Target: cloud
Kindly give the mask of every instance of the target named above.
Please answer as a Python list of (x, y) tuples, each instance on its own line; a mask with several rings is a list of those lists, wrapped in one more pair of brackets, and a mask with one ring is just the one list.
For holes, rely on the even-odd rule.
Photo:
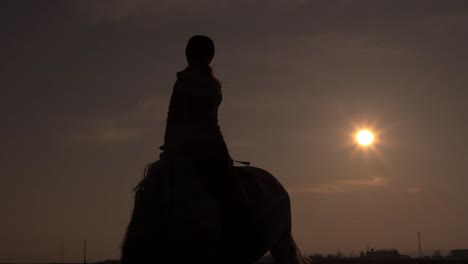
[(167, 99), (160, 97), (155, 96), (143, 99), (137, 102), (133, 108), (126, 112), (120, 115), (104, 118), (100, 118), (92, 121), (86, 124), (87, 127), (79, 131), (72, 136), (74, 140), (83, 141), (81, 140), (94, 141), (102, 143), (111, 142), (120, 142), (134, 140), (140, 138), (153, 129), (154, 129), (156, 124), (162, 124), (166, 117), (167, 107)]
[(290, 192), (295, 193), (314, 193), (321, 194), (344, 193), (348, 193), (360, 191), (365, 191), (370, 189), (379, 188), (387, 185), (388, 181), (387, 179), (380, 177), (375, 177), (373, 178), (360, 180), (343, 180), (335, 181), (331, 183), (321, 184), (315, 186), (294, 188), (289, 189)]
[[(299, 7), (304, 6), (323, 6), (320, 2), (315, 2), (311, 0), (262, 0), (258, 1), (246, 0), (200, 0), (196, 1), (188, 0), (66, 0), (65, 2), (68, 9), (73, 15), (81, 21), (94, 24), (96, 23), (117, 21), (123, 19), (137, 17), (150, 17), (156, 20), (176, 20), (205, 19), (211, 17), (219, 17), (219, 14), (227, 10), (229, 14), (237, 18), (245, 16), (246, 12), (258, 16), (262, 16), (287, 10), (295, 10)], [(327, 0), (325, 5), (330, 5), (335, 8), (340, 8), (350, 6), (355, 1), (351, 0)]]
[(354, 0), (338, 0), (335, 5), (335, 6), (339, 8), (343, 7), (347, 7), (351, 5), (356, 1)]
[(468, 17), (459, 15), (453, 15), (449, 16), (435, 16), (426, 18), (423, 22), (423, 23), (429, 27), (430, 27), (435, 30), (445, 32), (452, 30), (458, 31), (459, 30), (464, 30), (468, 28)]
[(168, 0), (78, 0), (69, 0), (66, 2), (69, 10), (81, 21), (93, 24), (97, 23), (114, 21), (127, 18), (138, 17), (162, 17), (165, 19), (176, 19), (192, 17), (198, 17), (208, 15), (219, 9), (226, 8), (229, 1), (225, 0), (211, 1), (213, 0), (200, 0), (195, 2), (190, 0), (178, 0), (174, 1)]
[(407, 190), (408, 194), (417, 194), (421, 192), (422, 191), (421, 188), (417, 187), (409, 187)]

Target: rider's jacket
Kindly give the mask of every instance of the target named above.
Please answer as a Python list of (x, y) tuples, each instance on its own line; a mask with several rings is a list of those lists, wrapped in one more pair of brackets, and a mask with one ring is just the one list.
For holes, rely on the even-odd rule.
[(163, 150), (170, 154), (180, 154), (212, 156), (219, 158), (222, 156), (229, 157), (227, 147), (218, 124), (218, 109), (222, 99), (221, 86), (220, 82), (209, 74), (200, 72), (200, 70), (189, 67), (177, 73), (177, 80), (174, 86), (170, 102), (166, 125)]

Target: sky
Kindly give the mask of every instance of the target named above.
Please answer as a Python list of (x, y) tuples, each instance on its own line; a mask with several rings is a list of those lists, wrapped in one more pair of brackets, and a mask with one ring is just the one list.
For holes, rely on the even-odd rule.
[[(88, 241), (88, 261), (119, 258), (119, 246), (132, 209), (132, 189), (142, 177), (144, 166), (157, 159), (163, 139), (167, 109), (176, 74), (186, 66), (184, 51), (187, 40), (194, 34), (208, 35), (215, 41), (216, 53), (212, 65), (223, 86), (223, 101), (219, 114), (220, 124), (232, 156), (267, 170), (276, 176), (289, 192), (292, 205), (294, 238), (304, 252), (357, 254), (368, 246), (376, 248), (396, 248), (403, 252), (417, 250), (417, 232), (421, 232), (423, 250), (468, 248), (468, 192), (468, 105), (465, 101), (468, 97), (468, 2), (461, 0), (273, 0), (269, 1), (227, 0), (100, 0), (26, 1), (1, 1), (0, 12), (0, 141), (0, 262), (37, 262), (60, 261), (60, 248), (63, 243), (65, 262), (81, 261), (83, 239)], [(376, 143), (365, 150), (354, 143), (353, 134), (358, 128), (369, 128), (375, 133)]]

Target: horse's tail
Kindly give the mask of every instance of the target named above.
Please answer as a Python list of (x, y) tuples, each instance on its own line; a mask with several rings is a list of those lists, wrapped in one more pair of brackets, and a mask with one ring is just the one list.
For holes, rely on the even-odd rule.
[(276, 245), (270, 250), (273, 257), (278, 264), (308, 264), (312, 263), (309, 259), (304, 256), (294, 240), (290, 232), (285, 232)]
[(148, 176), (148, 172), (150, 168), (154, 163), (150, 163), (145, 167), (143, 172), (143, 176), (140, 182), (133, 188), (134, 196), (134, 208), (132, 213), (130, 222), (127, 227), (124, 235), (123, 240), (120, 245), (121, 253), (121, 263), (126, 264), (132, 263), (135, 257), (135, 252), (137, 252), (136, 241), (137, 234), (136, 230), (135, 221), (140, 216), (136, 212), (136, 207), (138, 209), (139, 197), (144, 188), (144, 186)]
[(295, 241), (291, 235), (292, 247), (294, 248), (297, 258), (299, 264), (310, 264), (312, 263), (310, 259), (304, 256), (303, 254), (297, 245)]
[(134, 196), (134, 205), (129, 224), (128, 225), (122, 241), (120, 245), (121, 253), (121, 263), (125, 264), (129, 264), (137, 262), (151, 249), (146, 249), (143, 242), (148, 232), (144, 229), (148, 229), (146, 222), (150, 219), (155, 219), (155, 212), (151, 211), (151, 206), (147, 201), (152, 199), (147, 197), (154, 194), (153, 189), (158, 186), (158, 181), (160, 180), (161, 168), (163, 165), (160, 160), (147, 165), (144, 169), (142, 178), (138, 184), (133, 188)]

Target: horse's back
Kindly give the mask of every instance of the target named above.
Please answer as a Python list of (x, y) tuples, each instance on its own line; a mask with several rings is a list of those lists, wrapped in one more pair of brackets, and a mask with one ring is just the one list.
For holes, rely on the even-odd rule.
[(288, 193), (277, 179), (270, 173), (260, 168), (249, 166), (243, 166), (241, 167), (234, 167), (234, 172), (238, 175), (239, 179), (247, 194), (252, 210), (253, 215), (252, 219), (255, 232), (249, 234), (244, 247), (245, 252), (257, 259), (264, 255), (280, 238), (285, 230), (290, 230), (291, 224), (290, 202)]
[(249, 201), (253, 207), (260, 206), (264, 206), (268, 203), (277, 203), (281, 201), (289, 202), (289, 197), (287, 192), (281, 184), (272, 174), (267, 171), (257, 167), (249, 166), (242, 166), (238, 167), (233, 167), (233, 171), (236, 175), (247, 194)]

